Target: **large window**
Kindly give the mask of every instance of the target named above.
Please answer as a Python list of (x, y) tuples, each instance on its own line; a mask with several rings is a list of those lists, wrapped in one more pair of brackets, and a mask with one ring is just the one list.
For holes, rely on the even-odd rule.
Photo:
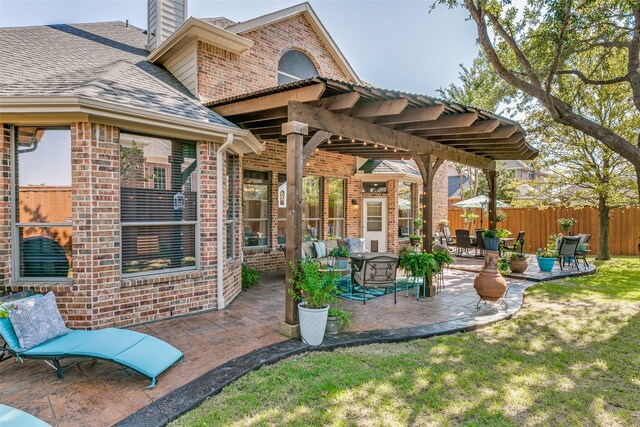
[(197, 173), (196, 147), (194, 143), (127, 134), (120, 135), (121, 215), (122, 237), (122, 275), (137, 275), (162, 272), (170, 270), (196, 269), (197, 247), (196, 243), (197, 227), (197, 202), (198, 196), (191, 183)]
[(239, 157), (228, 153), (226, 170), (227, 170), (226, 182), (227, 186), (227, 217), (225, 222), (226, 234), (226, 257), (230, 260), (236, 258), (236, 222), (239, 216), (239, 191), (238, 187), (239, 179)]
[(320, 239), (321, 231), (321, 221), (322, 215), (321, 202), (321, 181), (320, 177), (312, 176), (303, 177), (303, 226), (305, 239), (310, 240)]
[(243, 221), (244, 229), (243, 238), (245, 247), (266, 247), (268, 244), (269, 201), (269, 176), (268, 172), (263, 172), (244, 170), (243, 193)]
[(283, 54), (278, 63), (278, 85), (289, 83), (294, 81), (306, 79), (318, 76), (318, 72), (314, 64), (309, 57), (302, 52), (297, 50), (289, 50)]
[(345, 207), (345, 190), (344, 179), (330, 178), (327, 180), (328, 190), (328, 232), (330, 236), (337, 238), (342, 238), (345, 236), (344, 229)]
[(71, 155), (71, 134), (69, 129), (50, 129), (34, 127), (18, 127), (14, 133), (15, 171), (15, 232), (18, 257), (13, 262), (19, 279), (59, 281), (72, 278), (71, 257), (72, 244)]
[(408, 183), (400, 182), (398, 186), (398, 222), (399, 228), (398, 233), (398, 237), (403, 238), (409, 237), (409, 236), (413, 231), (413, 197), (412, 184)]

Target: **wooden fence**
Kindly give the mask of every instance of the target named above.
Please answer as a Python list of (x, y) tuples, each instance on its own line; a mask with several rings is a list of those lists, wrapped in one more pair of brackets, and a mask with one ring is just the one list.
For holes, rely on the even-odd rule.
[[(498, 228), (504, 228), (512, 232), (512, 237), (516, 237), (519, 231), (525, 231), (525, 251), (532, 252), (539, 248), (545, 248), (549, 235), (562, 232), (557, 222), (558, 218), (575, 218), (578, 222), (569, 230), (575, 234), (586, 233), (591, 235), (590, 245), (591, 253), (596, 255), (598, 248), (599, 230), (598, 213), (596, 208), (573, 209), (569, 208), (550, 208), (543, 210), (535, 208), (512, 208), (503, 210), (509, 215), (506, 220), (498, 224)], [(640, 205), (628, 208), (612, 209), (610, 215), (610, 232), (609, 239), (611, 255), (638, 255), (638, 246), (640, 242)], [(470, 229), (479, 228), (479, 219), (472, 223), (465, 223), (461, 217), (462, 209), (450, 207), (448, 215), (449, 223), (453, 234), (455, 229)], [(485, 214), (484, 223), (485, 228), (488, 223)], [(474, 211), (479, 214), (479, 210)]]

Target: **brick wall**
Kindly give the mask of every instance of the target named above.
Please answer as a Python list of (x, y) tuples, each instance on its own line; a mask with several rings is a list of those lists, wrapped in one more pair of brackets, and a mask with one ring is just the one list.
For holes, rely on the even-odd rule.
[(10, 127), (3, 124), (0, 142), (0, 238), (3, 243), (0, 247), (0, 284), (5, 285), (11, 281), (11, 211), (13, 205), (11, 198), (11, 142)]
[[(217, 279), (216, 161), (216, 151), (220, 144), (212, 142), (200, 142), (198, 153), (200, 188), (200, 269), (196, 271), (180, 272), (122, 279), (120, 273), (120, 198), (119, 131), (115, 127), (92, 123), (71, 123), (72, 212), (72, 226), (73, 238), (72, 255), (73, 279), (71, 283), (47, 283), (11, 282), (11, 260), (9, 244), (0, 249), (1, 293), (30, 289), (40, 293), (54, 291), (60, 310), (69, 327), (81, 329), (92, 329), (113, 326), (122, 326), (215, 308), (217, 304)], [(227, 304), (240, 293), (240, 256), (224, 263), (224, 292)], [(10, 141), (8, 128), (3, 128), (3, 137), (0, 147), (2, 171), (0, 190), (5, 201), (10, 193), (11, 177)], [(0, 209), (0, 232), (10, 242), (10, 203), (3, 203)], [(236, 238), (239, 248), (240, 232), (238, 227)], [(239, 185), (239, 174), (235, 181)]]
[(241, 35), (253, 41), (254, 45), (246, 52), (239, 55), (230, 53), (202, 42), (198, 46), (198, 94), (205, 99), (220, 99), (278, 85), (277, 71), (279, 58), (288, 50), (293, 49), (300, 50), (309, 56), (315, 64), (320, 76), (329, 77), (350, 82), (349, 76), (345, 75), (304, 16), (298, 15), (243, 34)]

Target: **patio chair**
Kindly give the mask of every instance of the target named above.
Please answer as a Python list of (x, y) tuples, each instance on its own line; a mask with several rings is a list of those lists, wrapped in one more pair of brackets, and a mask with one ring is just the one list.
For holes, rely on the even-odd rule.
[(504, 248), (508, 250), (513, 251), (515, 248), (515, 244), (517, 241), (520, 245), (520, 254), (524, 253), (523, 252), (524, 245), (525, 239), (525, 233), (524, 231), (520, 231), (517, 236), (516, 240), (515, 240), (513, 245), (509, 246), (504, 244)]
[(476, 256), (478, 256), (478, 251), (480, 251), (480, 256), (484, 256), (484, 250), (486, 250), (486, 248), (484, 244), (484, 240), (482, 236), (483, 230), (477, 229), (476, 228), (476, 233), (475, 231), (476, 236), (475, 253)]
[(442, 230), (445, 240), (445, 242), (447, 246), (454, 246), (458, 243), (456, 243), (456, 239), (451, 236), (450, 227), (446, 226), (442, 228)]
[[(576, 258), (583, 261), (585, 267), (589, 268), (589, 265), (586, 257), (589, 251), (589, 250), (585, 249), (583, 250), (577, 249), (576, 252)], [(589, 234), (579, 234), (575, 237), (580, 237), (579, 246), (582, 245), (587, 245), (590, 240), (591, 235)]]
[(399, 258), (394, 255), (381, 255), (363, 259), (364, 261), (360, 269), (353, 274), (353, 280), (363, 289), (363, 304), (366, 304), (366, 298), (365, 294), (367, 288), (394, 288), (394, 304), (398, 303), (395, 289), (396, 285), (396, 278), (399, 262)]
[[(176, 363), (183, 359), (183, 353), (174, 347), (159, 339), (146, 334), (126, 329), (110, 328), (95, 330), (73, 330), (67, 334), (42, 343), (23, 351), (19, 349), (19, 340), (11, 323), (8, 318), (0, 319), (0, 335), (5, 342), (0, 352), (0, 362), (9, 359), (12, 354), (20, 361), (27, 358), (43, 360), (55, 369), (59, 379), (64, 379), (63, 368), (60, 364), (60, 360), (68, 358), (90, 358), (108, 360), (132, 369), (150, 378), (151, 382), (147, 388), (155, 388), (157, 376)], [(14, 303), (21, 299), (39, 297), (30, 290), (13, 294), (0, 298), (0, 305), (10, 302)]]
[(576, 254), (578, 245), (580, 241), (580, 237), (563, 237), (558, 248), (558, 260), (562, 271), (567, 261), (568, 261), (574, 265), (579, 271), (580, 269), (577, 260)]
[(463, 251), (468, 253), (469, 249), (473, 248), (468, 230), (459, 229), (455, 231), (456, 235), (457, 247), (456, 255), (462, 255)]

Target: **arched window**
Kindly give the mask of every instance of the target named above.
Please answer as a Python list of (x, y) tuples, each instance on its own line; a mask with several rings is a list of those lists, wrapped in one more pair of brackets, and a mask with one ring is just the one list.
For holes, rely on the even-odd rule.
[(308, 79), (309, 78), (318, 76), (318, 72), (314, 64), (309, 57), (300, 51), (296, 50), (289, 50), (283, 54), (278, 63), (278, 85), (289, 83), (298, 80)]

